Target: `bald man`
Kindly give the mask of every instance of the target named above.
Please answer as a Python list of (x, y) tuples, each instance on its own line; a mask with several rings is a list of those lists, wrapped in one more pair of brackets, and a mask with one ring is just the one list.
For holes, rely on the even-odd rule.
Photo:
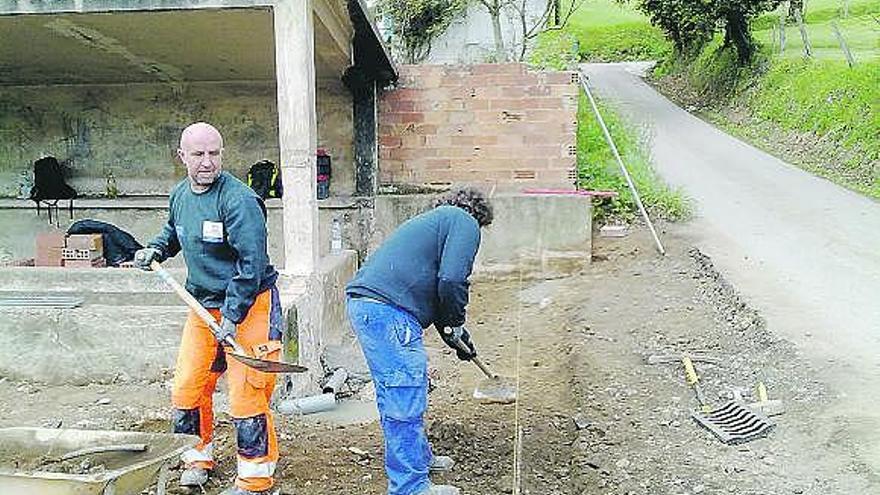
[(212, 451), (213, 417), (212, 397), (218, 378), (227, 371), (231, 414), (237, 435), (237, 479), (224, 495), (272, 494), (274, 471), (279, 455), (269, 402), (275, 385), (274, 376), (248, 368), (234, 359), (227, 360), (221, 343), (229, 334), (255, 356), (267, 359), (279, 359), (281, 346), (281, 309), (276, 286), (277, 272), (270, 263), (267, 251), (266, 210), (261, 198), (246, 185), (222, 169), (223, 140), (219, 131), (209, 124), (200, 122), (191, 125), (183, 131), (177, 153), (187, 170), (187, 177), (171, 191), (168, 220), (161, 233), (134, 257), (137, 266), (148, 271), (152, 260), (161, 262), (182, 251), (188, 268), (186, 287), (220, 322), (223, 335), (214, 335), (206, 324), (191, 310), (185, 324), (175, 370), (172, 394), (174, 432), (200, 436), (202, 442), (182, 455), (185, 468), (180, 477), (181, 486), (203, 486), (214, 466)]

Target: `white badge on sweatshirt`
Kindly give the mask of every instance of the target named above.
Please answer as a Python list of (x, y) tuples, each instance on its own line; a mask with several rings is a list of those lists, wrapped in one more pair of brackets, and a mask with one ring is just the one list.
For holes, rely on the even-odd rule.
[(224, 232), (223, 223), (221, 222), (204, 221), (202, 228), (202, 239), (204, 242), (215, 243), (222, 243), (223, 241)]

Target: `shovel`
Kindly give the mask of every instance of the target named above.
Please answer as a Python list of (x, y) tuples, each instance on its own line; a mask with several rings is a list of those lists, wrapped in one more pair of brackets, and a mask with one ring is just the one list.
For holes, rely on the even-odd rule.
[[(514, 379), (495, 374), (481, 361), (479, 357), (475, 356), (471, 359), (484, 374), (486, 378), (477, 383), (472, 397), (479, 402), (489, 404), (508, 404), (517, 401), (517, 385)], [(445, 336), (459, 349), (468, 353), (472, 351), (462, 341), (460, 337), (461, 332), (456, 329), (450, 328), (444, 328), (443, 331)]]
[[(244, 364), (259, 371), (267, 373), (303, 373), (309, 369), (299, 365), (276, 361), (261, 359), (247, 355), (246, 351), (237, 343), (233, 337), (229, 336), (222, 343), (228, 345), (233, 349), (226, 353)], [(150, 268), (159, 275), (175, 292), (211, 329), (215, 335), (219, 335), (220, 327), (212, 314), (208, 311), (156, 261), (151, 261)]]

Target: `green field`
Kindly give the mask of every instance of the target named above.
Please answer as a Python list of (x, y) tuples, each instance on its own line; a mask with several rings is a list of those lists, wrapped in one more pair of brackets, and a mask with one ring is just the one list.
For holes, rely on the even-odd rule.
[(578, 39), (580, 59), (584, 61), (614, 61), (660, 59), (671, 53), (671, 46), (664, 38), (661, 31), (651, 26), (646, 17), (631, 7), (612, 0), (587, 0), (572, 17), (566, 31)]
[[(666, 59), (654, 76), (681, 75), (709, 107), (745, 109), (753, 118), (752, 123), (717, 122), (724, 127), (746, 139), (766, 131), (764, 125), (795, 135), (809, 133), (840, 148), (839, 157), (826, 163), (794, 163), (845, 186), (880, 199), (880, 32), (880, 0), (850, 0), (847, 16), (843, 11), (843, 0), (806, 0), (805, 28), (813, 50), (811, 58), (805, 58), (799, 28), (791, 21), (786, 21), (784, 52), (779, 51), (779, 19), (787, 12), (787, 4), (754, 20), (751, 28), (760, 48), (755, 61), (750, 67), (740, 68), (732, 51), (721, 48), (721, 33), (696, 58), (674, 59), (670, 43), (635, 9), (612, 0), (587, 0), (563, 32), (549, 33), (540, 40), (531, 60), (535, 65), (569, 69), (578, 61), (610, 61)], [(592, 188), (610, 188), (624, 191), (591, 120), (591, 115), (582, 111), (579, 117), (578, 161), (583, 185)], [(678, 195), (664, 189), (650, 171), (649, 162), (639, 148), (638, 142), (612, 112), (610, 119), (636, 168), (646, 172), (641, 177), (651, 202), (667, 217), (680, 217), (685, 210)], [(848, 67), (838, 40), (832, 29), (832, 22), (836, 23), (856, 61), (856, 67)], [(624, 192), (619, 200), (605, 206), (608, 213), (616, 216), (630, 209), (630, 200)]]
[[(880, 18), (880, 0), (851, 0), (848, 17), (843, 17), (842, 0), (807, 0), (807, 11), (804, 21), (808, 39), (813, 49), (812, 57), (825, 60), (845, 60), (843, 52), (832, 28), (832, 21), (836, 22), (843, 38), (854, 56), (857, 63), (874, 61), (880, 59), (880, 22), (874, 19)], [(773, 54), (779, 56), (778, 32), (781, 14), (786, 10), (781, 10), (765, 15), (754, 22), (754, 33), (756, 40), (767, 46)], [(795, 23), (787, 21), (785, 31), (785, 50), (780, 56), (790, 59), (800, 58), (804, 55), (802, 38), (799, 30)]]

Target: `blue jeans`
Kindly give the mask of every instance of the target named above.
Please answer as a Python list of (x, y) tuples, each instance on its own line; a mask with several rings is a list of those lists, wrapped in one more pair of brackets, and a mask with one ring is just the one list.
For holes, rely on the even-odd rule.
[(428, 376), (427, 371), (427, 357), (422, 340), (422, 329), (415, 317), (400, 308), (366, 299), (349, 297), (347, 302), (348, 314), (369, 366), (376, 391), (378, 409), (385, 442), (385, 467), (389, 484), (388, 495), (415, 495), (431, 487), (428, 475), (432, 454), (425, 432), (423, 417), (427, 407)]

